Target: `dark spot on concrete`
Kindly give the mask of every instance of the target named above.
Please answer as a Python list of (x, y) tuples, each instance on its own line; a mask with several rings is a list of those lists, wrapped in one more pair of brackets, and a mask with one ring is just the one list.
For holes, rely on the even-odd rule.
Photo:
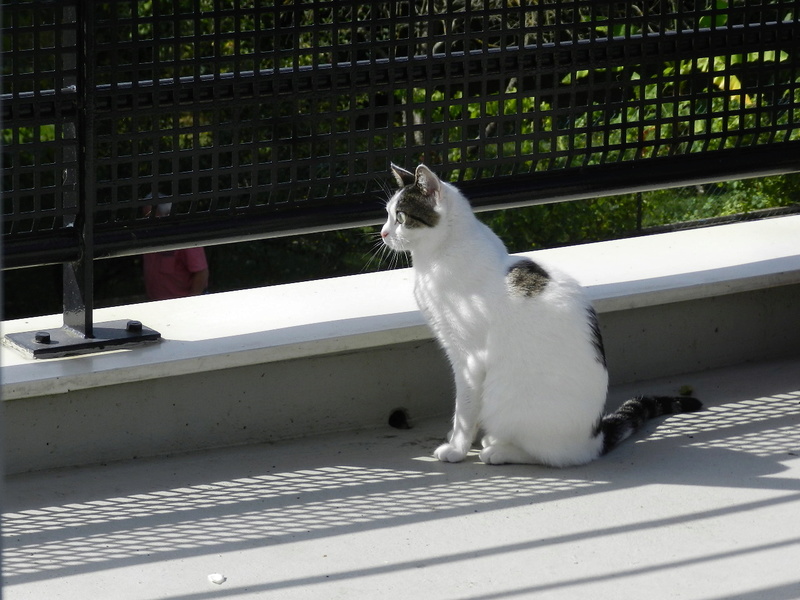
[(389, 426), (396, 429), (411, 429), (408, 412), (403, 408), (399, 408), (391, 411), (388, 421)]

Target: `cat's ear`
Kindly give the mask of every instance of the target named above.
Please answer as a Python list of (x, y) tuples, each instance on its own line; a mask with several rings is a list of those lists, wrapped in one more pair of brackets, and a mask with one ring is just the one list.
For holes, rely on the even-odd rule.
[(410, 172), (392, 163), (390, 165), (393, 174), (399, 187), (402, 188), (408, 185), (411, 185), (415, 183), (415, 176)]
[(437, 176), (427, 167), (423, 164), (421, 164), (416, 168), (415, 179), (416, 185), (425, 196), (429, 196), (439, 195), (441, 182)]

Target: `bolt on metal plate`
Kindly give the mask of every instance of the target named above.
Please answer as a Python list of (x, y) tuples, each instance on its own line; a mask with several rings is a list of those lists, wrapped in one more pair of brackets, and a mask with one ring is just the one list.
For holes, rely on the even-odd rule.
[(160, 333), (143, 325), (139, 320), (119, 320), (94, 325), (94, 337), (88, 338), (81, 332), (68, 326), (46, 331), (41, 330), (10, 334), (3, 337), (3, 344), (14, 349), (29, 358), (37, 358), (41, 359), (93, 353), (134, 347), (144, 344), (158, 342), (161, 337)]

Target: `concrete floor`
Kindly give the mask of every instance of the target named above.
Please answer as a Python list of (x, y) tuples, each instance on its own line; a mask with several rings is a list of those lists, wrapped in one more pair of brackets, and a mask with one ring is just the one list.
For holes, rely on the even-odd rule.
[[(368, 598), (482, 599), (533, 598), (760, 600), (800, 598), (800, 360), (787, 359), (612, 389), (613, 401), (640, 392), (670, 392), (688, 383), (708, 406), (703, 412), (654, 422), (636, 438), (590, 466), (561, 470), (529, 466), (488, 467), (472, 459), (457, 465), (437, 463), (428, 457), (447, 429), (446, 421), (417, 423), (409, 430), (386, 429), (178, 456), (16, 476), (4, 486), (4, 600), (103, 599), (301, 599)], [(226, 581), (215, 585), (208, 578), (220, 573)]]

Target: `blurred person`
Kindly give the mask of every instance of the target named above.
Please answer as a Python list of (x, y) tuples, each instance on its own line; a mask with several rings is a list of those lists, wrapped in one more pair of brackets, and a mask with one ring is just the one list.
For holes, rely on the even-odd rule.
[[(207, 291), (209, 280), (209, 269), (204, 249), (200, 247), (150, 253), (143, 255), (144, 279), (147, 297), (151, 300), (161, 300), (199, 295)], [(171, 209), (171, 203), (161, 203), (156, 208), (156, 216), (160, 217), (168, 215)], [(145, 212), (148, 216), (152, 208), (148, 207)]]

